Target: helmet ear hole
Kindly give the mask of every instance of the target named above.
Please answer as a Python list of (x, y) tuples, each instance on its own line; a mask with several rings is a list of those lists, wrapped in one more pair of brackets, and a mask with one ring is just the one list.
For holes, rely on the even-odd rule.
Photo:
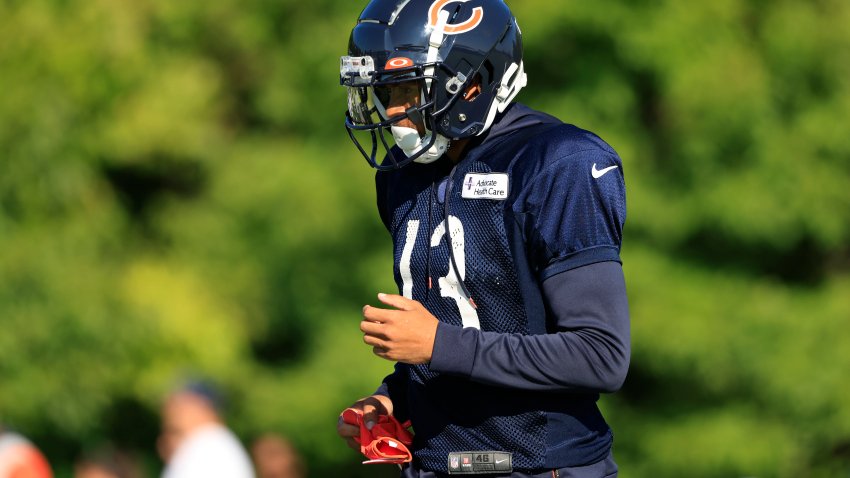
[(471, 82), (467, 85), (466, 89), (463, 93), (463, 99), (467, 101), (472, 101), (483, 91), (482, 76), (480, 73), (476, 73)]

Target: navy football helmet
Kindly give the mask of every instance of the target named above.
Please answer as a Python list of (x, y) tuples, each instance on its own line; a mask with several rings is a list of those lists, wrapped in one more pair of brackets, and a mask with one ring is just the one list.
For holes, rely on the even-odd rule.
[[(435, 161), (446, 152), (452, 140), (480, 135), (489, 129), (498, 113), (504, 111), (527, 81), (522, 60), (521, 32), (514, 17), (503, 0), (372, 0), (363, 11), (351, 34), (347, 56), (341, 58), (340, 83), (348, 88), (348, 108), (345, 125), (351, 139), (370, 164), (380, 170), (398, 169), (414, 161), (424, 163)], [(405, 112), (388, 117), (387, 111), (393, 88), (415, 85), (418, 89)], [(480, 93), (468, 100), (463, 97), (468, 88), (475, 84), (480, 85)], [(388, 130), (404, 156), (394, 153), (385, 136)], [(376, 157), (380, 143), (387, 154), (384, 164)], [(403, 127), (398, 122), (407, 119), (420, 128)], [(358, 136), (372, 142), (366, 149)]]

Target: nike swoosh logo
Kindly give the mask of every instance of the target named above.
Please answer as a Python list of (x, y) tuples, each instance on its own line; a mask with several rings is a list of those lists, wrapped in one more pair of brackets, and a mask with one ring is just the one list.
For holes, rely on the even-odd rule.
[(501, 460), (495, 460), (495, 464), (499, 464), (503, 463), (507, 461), (507, 459), (503, 459)]
[(594, 179), (597, 179), (601, 177), (611, 170), (618, 168), (618, 166), (612, 166), (605, 168), (601, 170), (598, 170), (595, 163), (594, 162), (592, 169), (592, 175)]

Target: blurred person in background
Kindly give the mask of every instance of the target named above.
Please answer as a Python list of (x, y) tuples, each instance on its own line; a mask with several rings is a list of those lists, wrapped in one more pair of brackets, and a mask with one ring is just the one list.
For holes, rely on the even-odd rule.
[(251, 448), (251, 452), (258, 478), (305, 478), (307, 475), (303, 460), (298, 452), (289, 440), (278, 434), (270, 433), (262, 436), (255, 440)]
[(255, 476), (248, 453), (234, 433), (225, 425), (222, 415), (222, 395), (208, 383), (192, 382), (180, 388), (168, 396), (162, 408), (162, 430), (157, 445), (160, 456), (166, 464), (162, 474), (162, 478), (251, 478)]
[(129, 453), (107, 446), (90, 453), (85, 454), (75, 465), (74, 470), (74, 478), (143, 478), (145, 475), (138, 459)]
[(403, 466), (402, 477), (430, 478), (453, 473), (506, 477), (558, 477), (609, 478), (619, 473), (612, 452), (613, 435), (597, 404), (600, 393), (616, 392), (624, 382), (630, 361), (630, 324), (620, 250), (625, 214), (625, 187), (621, 160), (610, 146), (594, 134), (512, 101), (526, 84), (520, 27), (502, 0), (373, 0), (367, 4), (350, 36), (348, 55), (340, 60), (340, 82), (349, 89), (346, 128), (361, 153), (376, 173), (378, 213), (394, 241), (394, 276), (400, 295), (377, 294), (384, 307), (363, 306), (360, 329), (375, 354), (397, 364), (374, 394), (352, 404), (358, 424), (345, 420), (351, 413), (341, 413), (336, 431), (353, 448), (360, 449), (361, 426), (371, 430), (388, 416), (413, 423), (412, 461)]
[(0, 425), (0, 478), (52, 478), (53, 474), (48, 462), (39, 450), (25, 438), (19, 434), (6, 430)]

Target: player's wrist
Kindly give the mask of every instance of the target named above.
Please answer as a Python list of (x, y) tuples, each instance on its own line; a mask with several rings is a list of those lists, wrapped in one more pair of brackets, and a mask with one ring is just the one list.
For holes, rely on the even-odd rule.
[(467, 377), (471, 376), (477, 346), (479, 330), (472, 328), (464, 328), (440, 322), (437, 327), (432, 355), (429, 367), (433, 372), (446, 373)]

